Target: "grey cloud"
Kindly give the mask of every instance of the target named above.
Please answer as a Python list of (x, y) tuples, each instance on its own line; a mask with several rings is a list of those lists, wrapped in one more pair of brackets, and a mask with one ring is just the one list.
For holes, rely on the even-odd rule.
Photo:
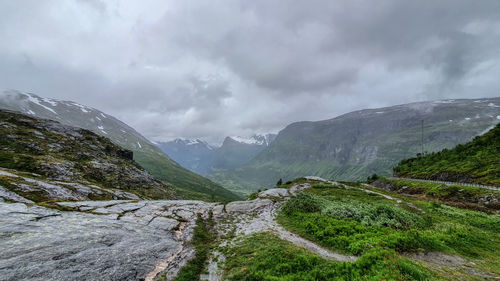
[(500, 68), (500, 2), (496, 0), (470, 1), (466, 0), (418, 1), (403, 0), (361, 1), (344, 0), (234, 1), (118, 1), (80, 0), (59, 2), (19, 0), (0, 4), (0, 87), (30, 91), (44, 96), (77, 101), (113, 114), (155, 140), (178, 137), (201, 138), (215, 142), (221, 141), (225, 135), (242, 135), (270, 131), (275, 132), (294, 121), (326, 119), (352, 110), (428, 99), (482, 97), (498, 95)]

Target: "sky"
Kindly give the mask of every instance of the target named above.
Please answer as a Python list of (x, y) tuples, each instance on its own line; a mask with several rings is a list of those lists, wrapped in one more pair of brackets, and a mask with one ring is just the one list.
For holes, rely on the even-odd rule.
[(248, 136), (257, 133), (277, 132), (292, 122), (308, 120), (324, 120), (355, 110), (435, 99), (500, 97), (500, 0), (377, 0), (293, 0), (287, 1), (247, 0), (143, 0), (139, 1), (95, 0), (0, 0), (0, 88), (31, 92), (43, 97), (75, 101), (101, 110), (122, 120), (152, 140), (159, 141), (177, 138), (200, 138), (213, 143), (221, 142), (226, 135)]

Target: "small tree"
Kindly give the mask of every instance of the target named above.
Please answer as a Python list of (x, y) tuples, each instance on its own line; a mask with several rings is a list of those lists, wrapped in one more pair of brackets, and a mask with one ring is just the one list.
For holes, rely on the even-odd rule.
[(371, 183), (379, 179), (379, 176), (378, 175), (374, 173), (375, 174), (373, 174), (367, 178), (367, 182), (370, 183)]
[(277, 183), (276, 186), (281, 186), (283, 183), (282, 179), (280, 178)]

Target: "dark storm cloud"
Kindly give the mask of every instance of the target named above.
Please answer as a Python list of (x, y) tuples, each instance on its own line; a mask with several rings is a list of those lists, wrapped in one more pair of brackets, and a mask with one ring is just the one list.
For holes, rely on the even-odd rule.
[(429, 99), (498, 96), (500, 69), (500, 1), (492, 0), (472, 1), (463, 0), (421, 1), (400, 0), (272, 1), (259, 0), (251, 1), (101, 1), (97, 0), (55, 1), (33, 1), (24, 0), (0, 3), (0, 87), (31, 91), (44, 96), (78, 101), (115, 115), (136, 128), (147, 136), (157, 140), (179, 137), (199, 137), (215, 142), (227, 135), (241, 135), (278, 130), (293, 121), (326, 119), (352, 110)]

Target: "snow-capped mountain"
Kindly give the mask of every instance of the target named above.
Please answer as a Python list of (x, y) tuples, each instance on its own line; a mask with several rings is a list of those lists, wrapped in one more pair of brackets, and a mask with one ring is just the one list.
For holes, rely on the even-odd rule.
[(226, 137), (221, 147), (216, 152), (214, 158), (214, 162), (212, 166), (214, 171), (224, 170), (238, 168), (251, 160), (272, 143), (277, 136), (274, 134), (269, 134), (257, 135), (257, 134), (247, 138), (238, 136)]
[(263, 146), (261, 145), (268, 146), (269, 146), (274, 139), (276, 138), (276, 134), (256, 134), (250, 137), (232, 136), (228, 137), (235, 141), (244, 144), (256, 145)]
[(187, 170), (171, 159), (159, 148), (131, 127), (114, 117), (96, 109), (70, 101), (65, 101), (40, 97), (31, 93), (25, 93), (14, 90), (0, 91), (0, 109), (6, 109), (20, 112), (35, 117), (54, 120), (63, 124), (83, 128), (110, 139), (115, 143), (134, 152), (134, 159), (149, 172), (158, 179), (165, 181), (179, 188), (180, 192), (188, 195), (193, 199), (212, 199), (212, 194), (221, 199), (236, 198), (234, 195), (209, 180)]
[(213, 172), (223, 170), (236, 168), (248, 162), (266, 147), (270, 145), (277, 135), (273, 134), (267, 134), (257, 135), (257, 134), (250, 137), (226, 137), (221, 147), (215, 147), (202, 140), (177, 139), (170, 141), (157, 143), (157, 145), (175, 161), (186, 168), (202, 175), (208, 175)]

